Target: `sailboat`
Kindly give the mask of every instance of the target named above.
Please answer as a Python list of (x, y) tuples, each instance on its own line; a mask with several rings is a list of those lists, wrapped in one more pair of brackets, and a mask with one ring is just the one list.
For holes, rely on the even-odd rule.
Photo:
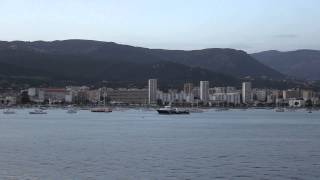
[(15, 114), (15, 111), (12, 109), (5, 109), (3, 112), (3, 114)]

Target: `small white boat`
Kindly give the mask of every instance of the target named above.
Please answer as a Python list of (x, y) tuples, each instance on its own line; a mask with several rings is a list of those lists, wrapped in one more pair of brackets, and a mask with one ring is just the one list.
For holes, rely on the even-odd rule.
[(12, 109), (5, 109), (3, 112), (3, 114), (15, 114), (15, 111)]
[(47, 114), (47, 112), (41, 109), (35, 109), (34, 111), (30, 111), (29, 114)]
[(77, 112), (77, 110), (73, 108), (72, 109), (68, 109), (67, 112), (67, 113), (72, 114), (78, 113)]

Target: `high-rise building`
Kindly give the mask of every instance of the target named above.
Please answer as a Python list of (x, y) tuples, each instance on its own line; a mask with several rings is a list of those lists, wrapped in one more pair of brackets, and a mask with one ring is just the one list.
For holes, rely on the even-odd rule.
[(252, 101), (252, 87), (251, 82), (243, 82), (242, 85), (242, 102), (245, 104), (251, 103)]
[(209, 81), (200, 81), (200, 100), (205, 102), (209, 100)]
[(148, 103), (151, 104), (156, 104), (157, 100), (157, 79), (149, 79), (148, 84)]

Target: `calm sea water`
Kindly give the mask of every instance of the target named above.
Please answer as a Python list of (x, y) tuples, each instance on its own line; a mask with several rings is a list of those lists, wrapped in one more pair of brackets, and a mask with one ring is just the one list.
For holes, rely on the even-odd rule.
[(123, 112), (117, 111), (107, 114), (97, 114), (86, 111), (81, 111), (76, 114), (68, 114), (63, 110), (49, 110), (47, 115), (29, 115), (27, 110), (18, 110), (16, 115), (8, 115), (0, 114), (0, 179), (102, 179), (147, 179), (289, 179), (320, 179), (320, 112), (314, 112), (310, 114), (303, 110), (296, 112), (277, 113), (271, 110), (250, 110), (246, 111), (236, 110), (221, 112), (210, 111), (188, 115), (164, 116), (152, 111), (128, 110)]

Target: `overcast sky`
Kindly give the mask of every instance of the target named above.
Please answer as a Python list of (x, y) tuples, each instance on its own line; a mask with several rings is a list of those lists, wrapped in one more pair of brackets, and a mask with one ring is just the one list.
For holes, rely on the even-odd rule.
[(0, 40), (25, 40), (29, 41), (42, 40), (89, 39), (114, 42), (153, 48), (176, 49), (197, 49), (218, 47), (223, 48), (234, 48), (252, 52), (274, 49), (281, 50), (308, 49), (320, 49), (320, 0), (0, 0)]

